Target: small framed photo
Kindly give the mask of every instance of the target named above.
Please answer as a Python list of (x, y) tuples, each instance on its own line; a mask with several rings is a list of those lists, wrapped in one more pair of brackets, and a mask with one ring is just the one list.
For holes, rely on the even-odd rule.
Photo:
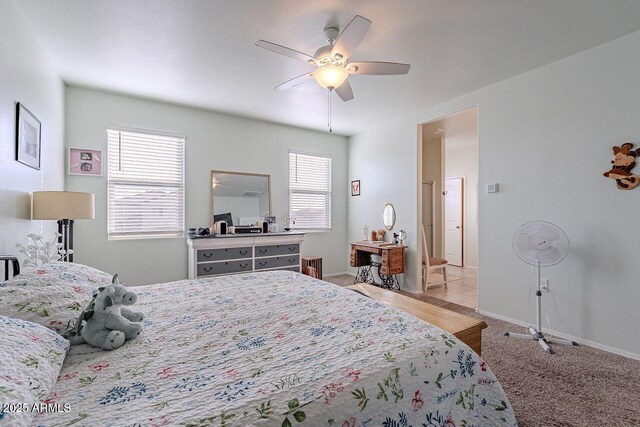
[(360, 184), (360, 180), (353, 180), (355, 181), (351, 181), (351, 195), (354, 196), (360, 196), (360, 188), (361, 190)]
[(98, 176), (103, 176), (103, 170), (102, 153), (100, 150), (69, 148), (68, 161), (68, 174), (71, 175)]
[(40, 170), (41, 143), (41, 122), (25, 107), (21, 103), (17, 103), (16, 122), (16, 159), (17, 161), (35, 169)]

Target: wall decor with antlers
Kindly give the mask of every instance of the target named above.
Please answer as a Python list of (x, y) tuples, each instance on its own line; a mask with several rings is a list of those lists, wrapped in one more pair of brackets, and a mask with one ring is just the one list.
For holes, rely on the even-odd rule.
[(621, 146), (613, 146), (614, 160), (611, 161), (612, 165), (611, 169), (603, 174), (604, 176), (615, 180), (617, 184), (618, 189), (625, 190), (630, 190), (640, 185), (640, 176), (633, 174), (632, 171), (636, 164), (636, 158), (640, 153), (640, 148), (633, 150), (633, 143), (625, 143)]

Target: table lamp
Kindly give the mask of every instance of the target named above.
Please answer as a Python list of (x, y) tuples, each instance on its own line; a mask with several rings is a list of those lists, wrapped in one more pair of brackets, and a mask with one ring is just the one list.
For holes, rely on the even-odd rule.
[(95, 207), (94, 194), (90, 193), (63, 191), (36, 191), (32, 193), (32, 219), (37, 220), (57, 220), (59, 237), (57, 242), (62, 244), (62, 248), (66, 254), (62, 259), (73, 263), (73, 253), (69, 253), (69, 250), (73, 250), (73, 226), (74, 220), (95, 218)]

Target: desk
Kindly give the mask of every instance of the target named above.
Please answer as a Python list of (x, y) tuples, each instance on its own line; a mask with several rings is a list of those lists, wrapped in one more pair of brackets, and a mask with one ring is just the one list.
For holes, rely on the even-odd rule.
[[(370, 268), (377, 267), (380, 278), (383, 286), (393, 288), (399, 288), (399, 283), (395, 275), (404, 273), (404, 254), (406, 246), (396, 245), (385, 242), (377, 242), (361, 241), (351, 243), (350, 266), (359, 268), (355, 280), (370, 283), (376, 284)], [(372, 263), (371, 259), (371, 255), (379, 255), (383, 258), (381, 263)]]
[(347, 287), (373, 299), (378, 302), (390, 305), (438, 327), (452, 334), (469, 346), (479, 355), (481, 355), (482, 330), (487, 328), (487, 324), (481, 320), (473, 318), (394, 292), (366, 284), (361, 283), (347, 286)]

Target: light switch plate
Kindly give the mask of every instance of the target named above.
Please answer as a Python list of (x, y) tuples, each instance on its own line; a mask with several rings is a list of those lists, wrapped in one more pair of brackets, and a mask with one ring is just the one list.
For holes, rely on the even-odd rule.
[(487, 187), (487, 192), (490, 193), (495, 193), (499, 192), (499, 184), (495, 183), (496, 184), (488, 184)]

